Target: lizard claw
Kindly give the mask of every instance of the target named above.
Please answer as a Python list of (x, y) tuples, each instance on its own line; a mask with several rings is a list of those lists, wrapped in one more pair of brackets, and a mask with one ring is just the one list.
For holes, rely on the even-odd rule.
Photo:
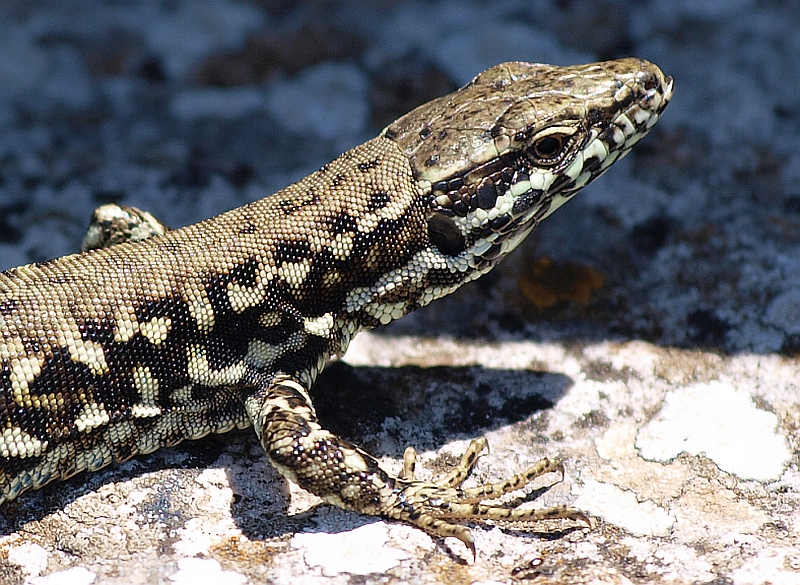
[(462, 521), (493, 521), (507, 523), (536, 522), (541, 520), (563, 518), (584, 522), (590, 527), (594, 526), (593, 520), (583, 512), (573, 508), (562, 506), (534, 509), (519, 509), (483, 504), (484, 500), (494, 499), (522, 488), (537, 477), (550, 472), (560, 472), (563, 480), (564, 469), (560, 461), (546, 458), (539, 461), (523, 472), (501, 482), (464, 489), (460, 487), (477, 461), (477, 457), (487, 444), (484, 437), (471, 442), (460, 462), (447, 476), (438, 481), (430, 482), (416, 480), (414, 474), (415, 452), (410, 448), (405, 451), (403, 471), (395, 481), (392, 495), (382, 514), (388, 517), (410, 523), (437, 537), (454, 537), (463, 542), (475, 559), (476, 551), (474, 539), (468, 528), (455, 522)]

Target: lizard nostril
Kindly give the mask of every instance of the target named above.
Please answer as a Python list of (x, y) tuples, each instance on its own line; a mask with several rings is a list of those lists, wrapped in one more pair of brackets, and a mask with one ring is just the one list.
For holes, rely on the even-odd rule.
[(653, 72), (649, 72), (644, 74), (641, 80), (645, 89), (649, 91), (649, 90), (657, 88), (659, 85), (659, 81), (657, 75)]

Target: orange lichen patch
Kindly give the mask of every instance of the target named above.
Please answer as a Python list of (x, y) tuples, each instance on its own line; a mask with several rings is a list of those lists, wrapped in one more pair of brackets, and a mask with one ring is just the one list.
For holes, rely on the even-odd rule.
[(557, 264), (551, 258), (544, 256), (535, 261), (519, 279), (518, 286), (525, 298), (531, 302), (539, 309), (549, 308), (562, 301), (572, 301), (584, 306), (590, 301), (594, 292), (602, 288), (604, 284), (604, 277), (596, 270), (587, 266), (569, 263)]
[(217, 560), (226, 568), (237, 570), (256, 564), (264, 566), (272, 563), (276, 555), (288, 548), (286, 543), (281, 543), (277, 546), (258, 541), (254, 541), (238, 536), (231, 537), (211, 546), (209, 550), (211, 556)]

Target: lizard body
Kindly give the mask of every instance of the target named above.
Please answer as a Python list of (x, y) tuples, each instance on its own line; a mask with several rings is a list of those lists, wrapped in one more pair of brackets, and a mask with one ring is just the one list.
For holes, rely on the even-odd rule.
[(407, 451), (403, 473), (395, 476), (383, 470), (372, 456), (320, 426), (308, 391), (329, 357), (343, 354), (356, 332), (386, 324), (484, 274), (515, 248), (536, 225), (624, 154), (654, 125), (672, 95), (672, 80), (647, 61), (628, 59), (573, 67), (505, 63), (488, 70), (459, 91), (425, 104), (388, 126), (378, 137), (358, 146), (297, 183), (273, 195), (202, 222), (172, 231), (136, 208), (100, 207), (81, 253), (0, 273), (0, 504), (20, 493), (187, 439), (253, 425), (272, 463), (284, 476), (334, 505), (409, 522), (439, 536), (456, 536), (475, 552), (470, 531), (453, 520), (533, 520), (552, 517), (586, 518), (574, 509), (514, 510), (479, 503), (518, 488), (540, 474), (561, 468), (549, 458), (502, 483), (461, 490), (460, 486), (486, 441), (474, 440), (459, 466), (439, 483), (415, 480), (413, 451)]

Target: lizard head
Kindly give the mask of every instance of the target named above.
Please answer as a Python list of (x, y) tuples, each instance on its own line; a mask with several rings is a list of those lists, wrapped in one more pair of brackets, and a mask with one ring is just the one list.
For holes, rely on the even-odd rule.
[(411, 164), (413, 174), (428, 211), (426, 217), (431, 252), (439, 255), (438, 268), (428, 271), (429, 282), (439, 273), (444, 293), (488, 271), (519, 244), (532, 229), (621, 157), (653, 127), (672, 96), (672, 80), (653, 64), (639, 59), (627, 59), (570, 67), (514, 62), (501, 64), (482, 73), (462, 89), (421, 106), (386, 128), (384, 135), (397, 143)]

